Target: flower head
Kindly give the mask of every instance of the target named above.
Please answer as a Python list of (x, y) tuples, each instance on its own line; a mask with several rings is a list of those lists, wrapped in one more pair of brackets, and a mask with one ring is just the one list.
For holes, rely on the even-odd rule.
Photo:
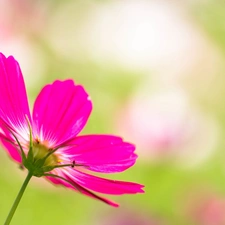
[(118, 206), (118, 204), (99, 196), (92, 191), (108, 194), (112, 194), (116, 195), (127, 194), (143, 193), (143, 185), (135, 183), (105, 179), (86, 173), (89, 171), (104, 173), (122, 172), (130, 167), (135, 163), (137, 156), (134, 152), (135, 148), (132, 144), (125, 142), (119, 137), (111, 135), (87, 135), (77, 136), (85, 125), (92, 110), (92, 104), (88, 95), (82, 86), (74, 84), (72, 80), (61, 81), (57, 80), (51, 84), (46, 85), (41, 91), (35, 101), (32, 116), (29, 109), (27, 96), (23, 77), (18, 62), (11, 56), (7, 58), (0, 52), (0, 138), (2, 143), (10, 155), (16, 162), (21, 164), (28, 169), (33, 176), (41, 177), (43, 176), (53, 183), (58, 185), (62, 185), (80, 192), (85, 195), (95, 198), (113, 206)]

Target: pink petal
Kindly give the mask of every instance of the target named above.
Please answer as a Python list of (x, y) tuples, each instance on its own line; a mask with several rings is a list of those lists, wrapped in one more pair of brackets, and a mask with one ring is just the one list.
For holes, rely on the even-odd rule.
[(90, 114), (92, 107), (91, 101), (89, 100), (88, 95), (85, 91), (83, 87), (79, 85), (75, 85), (72, 80), (60, 81), (56, 80), (53, 84), (46, 85), (42, 90), (35, 101), (33, 115), (33, 119), (35, 126), (36, 133), (42, 141), (49, 141), (53, 145), (59, 144), (75, 136), (82, 130), (86, 123)]
[(49, 177), (46, 177), (48, 180), (57, 185), (62, 185), (68, 188), (70, 188), (83, 194), (90, 197), (101, 201), (105, 203), (114, 207), (118, 207), (119, 205), (116, 203), (112, 201), (102, 197), (103, 196), (98, 196), (98, 195), (88, 190), (76, 183), (70, 178), (64, 175), (63, 178), (67, 179), (74, 184), (72, 185), (61, 179), (53, 177), (47, 176)]
[(134, 152), (135, 146), (129, 143), (123, 142), (123, 140), (119, 137), (107, 135), (87, 135), (83, 136), (76, 137), (72, 142), (71, 140), (70, 145), (75, 147), (64, 150), (62, 154), (67, 155), (71, 161), (75, 161), (76, 164), (84, 165), (87, 169), (98, 172), (111, 173), (124, 171), (130, 167), (135, 163), (137, 156)]
[(0, 140), (8, 152), (9, 154), (12, 158), (14, 160), (19, 163), (23, 162), (22, 161), (20, 153), (19, 153), (18, 149), (16, 149), (15, 145), (13, 145), (9, 142), (7, 141), (7, 137), (6, 139), (4, 134), (3, 136), (0, 132)]
[[(27, 140), (29, 136), (28, 124), (26, 120), (26, 115), (30, 121), (30, 114), (27, 97), (25, 86), (22, 74), (18, 62), (11, 56), (7, 58), (0, 52), (0, 88), (1, 92), (0, 97), (0, 119), (18, 135), (18, 140)], [(8, 138), (12, 138), (9, 134)], [(3, 124), (1, 121), (1, 125)]]
[(143, 193), (145, 192), (141, 189), (144, 187), (143, 185), (131, 182), (112, 180), (107, 179), (98, 177), (88, 174), (75, 170), (71, 168), (66, 175), (71, 178), (74, 182), (88, 189), (98, 192), (106, 194), (120, 195), (125, 194), (130, 194)]

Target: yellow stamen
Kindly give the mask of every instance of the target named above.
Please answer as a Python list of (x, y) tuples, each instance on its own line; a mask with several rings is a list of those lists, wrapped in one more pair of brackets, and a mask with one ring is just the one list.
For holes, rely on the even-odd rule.
[[(47, 145), (46, 145), (38, 142), (34, 142), (33, 145), (33, 156), (35, 160), (42, 159), (51, 151), (53, 150), (49, 148), (48, 149)], [(53, 166), (57, 165), (59, 161), (60, 161), (56, 155), (56, 154), (52, 153), (54, 154), (49, 155), (46, 159), (44, 165), (45, 166)]]

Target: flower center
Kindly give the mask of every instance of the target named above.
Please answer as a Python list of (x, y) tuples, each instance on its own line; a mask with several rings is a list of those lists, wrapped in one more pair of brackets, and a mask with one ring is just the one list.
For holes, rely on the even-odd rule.
[[(48, 155), (46, 154), (48, 154), (53, 150), (47, 147), (47, 146), (43, 144), (38, 142), (34, 142), (33, 145), (33, 156), (35, 161), (40, 160), (38, 159), (42, 159)], [(50, 154), (46, 159), (44, 163), (44, 166), (55, 166), (59, 161), (56, 155), (53, 153), (54, 154)]]

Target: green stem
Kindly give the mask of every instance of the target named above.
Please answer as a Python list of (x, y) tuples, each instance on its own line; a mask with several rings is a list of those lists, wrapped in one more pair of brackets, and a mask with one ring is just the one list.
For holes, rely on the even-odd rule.
[(9, 225), (15, 212), (20, 201), (27, 186), (27, 185), (29, 182), (32, 176), (32, 173), (29, 172), (19, 192), (14, 202), (12, 207), (4, 224), (5, 225)]

